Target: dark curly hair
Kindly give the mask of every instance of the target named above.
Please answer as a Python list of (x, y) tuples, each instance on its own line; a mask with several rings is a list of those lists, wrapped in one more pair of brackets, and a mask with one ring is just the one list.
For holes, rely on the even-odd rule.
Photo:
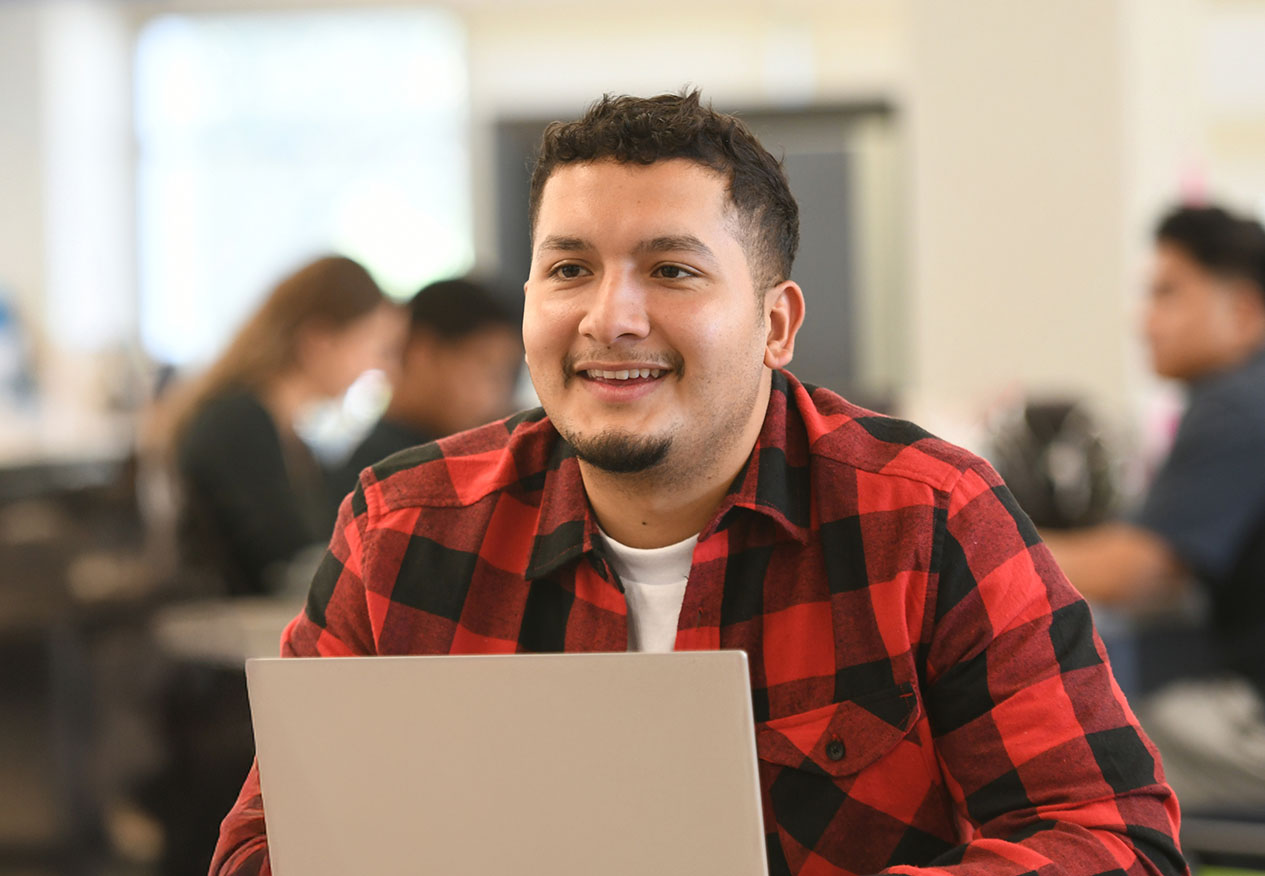
[(661, 160), (682, 158), (698, 162), (728, 178), (728, 196), (739, 218), (753, 280), (761, 292), (788, 278), (798, 245), (798, 206), (792, 195), (781, 162), (770, 155), (742, 120), (702, 105), (699, 90), (646, 98), (604, 95), (577, 121), (552, 123), (545, 130), (530, 183), (529, 222), (534, 237), (542, 193), (548, 179), (560, 165), (605, 159), (648, 165)]
[(1215, 206), (1179, 207), (1166, 214), (1158, 224), (1155, 234), (1156, 241), (1177, 246), (1206, 270), (1222, 276), (1249, 280), (1265, 300), (1265, 230), (1257, 220), (1241, 217)]

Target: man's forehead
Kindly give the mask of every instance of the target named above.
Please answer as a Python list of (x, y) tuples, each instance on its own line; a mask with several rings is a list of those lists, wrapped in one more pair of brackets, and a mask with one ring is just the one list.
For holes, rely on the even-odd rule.
[(1216, 274), (1196, 259), (1180, 245), (1165, 242), (1161, 242), (1155, 249), (1150, 268), (1152, 282), (1169, 282), (1178, 281), (1188, 284), (1193, 283), (1212, 282), (1217, 279)]
[(647, 164), (605, 158), (589, 161), (579, 161), (559, 165), (552, 171), (542, 187), (540, 208), (560, 197), (572, 196), (578, 190), (584, 189), (587, 196), (618, 195), (617, 189), (625, 185), (658, 184), (669, 186), (674, 184), (701, 185), (715, 190), (715, 194), (728, 206), (729, 198), (729, 180), (727, 176), (700, 162), (684, 158), (667, 158)]
[[(629, 225), (637, 224), (632, 220), (653, 216), (661, 221), (653, 230), (641, 229), (639, 244), (642, 248), (663, 248), (650, 242), (655, 239), (699, 237), (699, 220), (720, 219), (731, 237), (740, 238), (739, 217), (729, 197), (727, 178), (708, 166), (688, 159), (672, 158), (646, 165), (620, 162), (610, 159), (562, 165), (552, 173), (544, 185), (532, 232), (538, 251), (545, 238), (592, 240), (595, 229), (587, 222), (602, 221), (602, 231), (627, 219)], [(655, 201), (660, 209), (645, 213), (637, 212), (634, 208)]]

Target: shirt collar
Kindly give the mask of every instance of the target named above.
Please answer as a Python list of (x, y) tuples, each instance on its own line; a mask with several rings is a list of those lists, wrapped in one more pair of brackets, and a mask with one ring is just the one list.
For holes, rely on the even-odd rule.
[(593, 550), (597, 540), (598, 528), (586, 496), (578, 463), (573, 447), (555, 432), (555, 441), (547, 463), (536, 530), (525, 577), (530, 580), (546, 576), (562, 566)]
[(754, 512), (769, 519), (788, 537), (805, 544), (810, 539), (810, 474), (807, 432), (792, 397), (801, 393), (802, 387), (796, 378), (784, 371), (773, 371), (770, 396), (763, 426), (752, 452), (711, 521), (700, 534), (700, 540), (732, 524), (731, 516), (743, 512)]
[[(770, 399), (761, 431), (751, 454), (715, 513), (699, 535), (700, 541), (729, 526), (742, 514), (753, 512), (768, 519), (788, 537), (805, 544), (810, 539), (810, 487), (806, 430), (791, 398), (802, 385), (787, 372), (775, 371), (772, 375)], [(587, 554), (600, 569), (604, 563), (597, 522), (588, 503), (574, 449), (554, 431), (556, 438), (546, 469), (538, 521), (525, 577), (530, 580), (543, 577)]]

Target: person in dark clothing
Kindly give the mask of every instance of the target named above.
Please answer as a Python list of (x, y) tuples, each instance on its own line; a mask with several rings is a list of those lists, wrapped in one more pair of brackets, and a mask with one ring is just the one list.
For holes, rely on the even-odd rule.
[(1176, 209), (1159, 224), (1146, 331), (1156, 373), (1183, 382), (1190, 398), (1170, 453), (1151, 484), (1140, 511), (1131, 519), (1075, 532), (1049, 534), (1048, 544), (1072, 581), (1090, 600), (1130, 607), (1195, 583), (1206, 593), (1222, 672), (1217, 677), (1181, 680), (1138, 703), (1139, 714), (1164, 755), (1170, 781), (1186, 806), (1265, 805), (1265, 470), (1260, 457), (1265, 444), (1265, 231), (1259, 223), (1214, 207)]
[(258, 595), (278, 588), (278, 570), (334, 526), (319, 466), (311, 452), (289, 428), (283, 433), (256, 394), (238, 385), (209, 400), (196, 415), (181, 443), (178, 462), (184, 483), (185, 513), (183, 536), (187, 561), (212, 568), (228, 595)]
[[(292, 594), (291, 581), (309, 578), (318, 553), (307, 548), (326, 542), (333, 527), (325, 473), (295, 430), (296, 421), (309, 404), (341, 395), (364, 370), (393, 366), (403, 334), (404, 317), (362, 266), (348, 258), (319, 258), (282, 280), (202, 377), (174, 395), (165, 412), (166, 459), (180, 492), (179, 553), (185, 589), (201, 596), (253, 597)], [(235, 796), (238, 776), (249, 767), (253, 749), (249, 708), (241, 669), (167, 655), (162, 689), (156, 693), (157, 721), (164, 739), (164, 765), (135, 790), (140, 805), (151, 813), (162, 830), (161, 874), (205, 872), (222, 813)]]
[(202, 379), (177, 404), (173, 437), (175, 469), (183, 496), (182, 554), (185, 564), (212, 570), (222, 591), (230, 595), (264, 594), (279, 589), (288, 564), (310, 546), (326, 541), (333, 524), (325, 477), (317, 461), (295, 431), (296, 421), (308, 404), (342, 394), (364, 370), (387, 367), (398, 353), (402, 318), (364, 268), (348, 258), (328, 257), (315, 260), (281, 282)]
[(489, 287), (469, 279), (451, 279), (428, 284), (408, 302), (409, 332), (402, 353), (398, 377), (387, 411), (334, 475), (332, 515), (343, 497), (354, 488), (361, 470), (399, 451), (486, 423), (511, 412), (514, 390), (523, 357), (518, 313)]

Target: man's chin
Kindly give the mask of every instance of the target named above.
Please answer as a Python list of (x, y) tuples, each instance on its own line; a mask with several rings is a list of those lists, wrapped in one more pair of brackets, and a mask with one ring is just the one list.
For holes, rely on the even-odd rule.
[(667, 456), (672, 443), (670, 437), (655, 437), (639, 436), (618, 432), (606, 432), (593, 437), (576, 437), (569, 439), (579, 459), (596, 468), (614, 474), (634, 474), (648, 471), (661, 464)]

